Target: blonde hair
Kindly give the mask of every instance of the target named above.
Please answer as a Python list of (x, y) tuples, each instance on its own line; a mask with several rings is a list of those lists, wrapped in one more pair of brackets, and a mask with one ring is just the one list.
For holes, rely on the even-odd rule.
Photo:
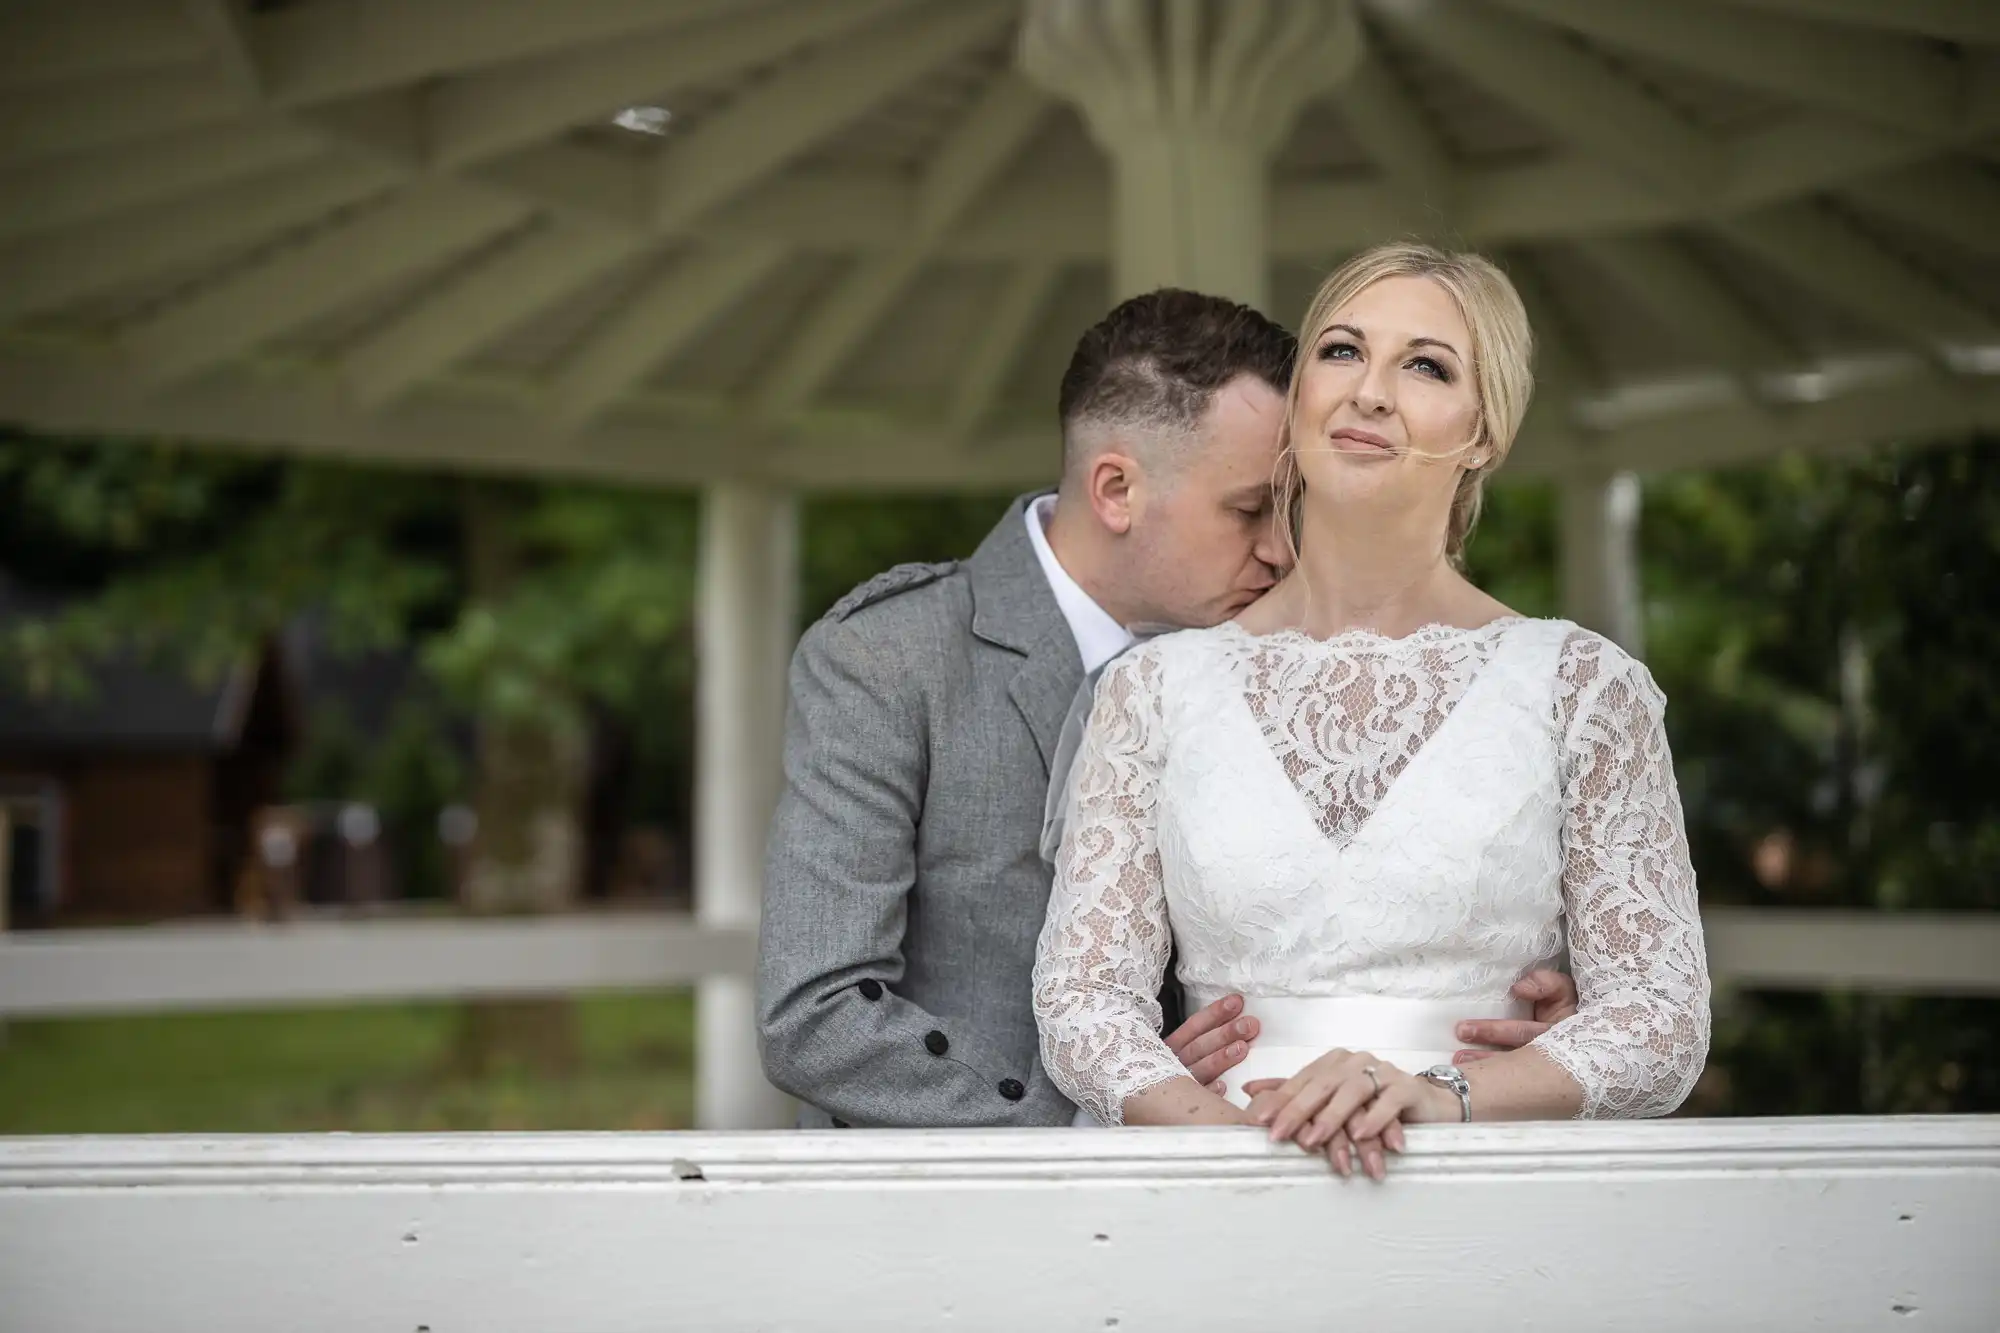
[(1422, 277), (1434, 281), (1453, 298), (1470, 331), (1471, 376), (1479, 406), (1479, 429), (1474, 438), (1442, 458), (1461, 457), (1483, 447), (1486, 456), (1461, 470), (1447, 525), (1445, 553), (1454, 564), (1462, 564), (1465, 546), (1480, 513), (1486, 475), (1499, 466), (1509, 453), (1532, 396), (1532, 333), (1522, 302), (1512, 283), (1498, 267), (1479, 254), (1449, 252), (1418, 243), (1393, 243), (1372, 248), (1346, 261), (1322, 283), (1305, 316), (1287, 399), (1285, 447), (1279, 459), (1273, 485), (1293, 558), (1297, 559), (1303, 483), (1297, 463), (1293, 432), (1302, 379), (1321, 339), (1339, 311), (1364, 290), (1385, 278)]

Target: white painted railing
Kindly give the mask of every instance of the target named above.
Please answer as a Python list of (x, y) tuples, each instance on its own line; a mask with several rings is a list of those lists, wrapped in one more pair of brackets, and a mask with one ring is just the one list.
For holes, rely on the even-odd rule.
[(612, 912), (599, 914), (481, 919), (318, 921), (278, 924), (220, 922), (0, 935), (0, 1015), (21, 1016), (267, 1007), (374, 1001), (524, 996), (689, 985), (711, 976), (749, 976), (754, 960), (754, 931), (705, 927), (684, 913)]
[(2000, 1234), (2000, 1117), (1418, 1127), (1387, 1183), (1339, 1180), (1318, 1160), (1244, 1130), (911, 1132), (0, 1140), (0, 1327), (37, 1333), (218, 1333), (333, 1330), (640, 1333), (667, 1328), (968, 1329), (1874, 1329), (1991, 1330), (2000, 1324), (1994, 1241)]
[[(96, 930), (0, 933), (0, 1017), (115, 1012), (263, 1007), (384, 1000), (491, 997), (685, 985), (710, 977), (746, 977), (755, 954), (752, 929), (702, 926), (686, 915), (651, 912), (610, 913), (496, 920), (383, 920), (265, 925), (229, 922)], [(1920, 994), (2000, 995), (2000, 914), (1887, 913), (1713, 908), (1704, 914), (1711, 966), (1719, 987), (1794, 989), (1840, 988)]]

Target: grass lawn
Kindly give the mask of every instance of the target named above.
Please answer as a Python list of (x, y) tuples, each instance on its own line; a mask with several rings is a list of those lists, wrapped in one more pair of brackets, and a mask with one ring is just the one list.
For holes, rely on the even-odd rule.
[(575, 1071), (555, 1076), (507, 1067), (477, 1078), (448, 1071), (462, 1007), (450, 1004), (400, 1004), (278, 1011), (9, 1022), (0, 1049), (0, 1134), (479, 1130), (626, 1130), (686, 1128), (692, 1119), (693, 1007), (690, 992), (593, 995), (574, 1001), (579, 1055)]

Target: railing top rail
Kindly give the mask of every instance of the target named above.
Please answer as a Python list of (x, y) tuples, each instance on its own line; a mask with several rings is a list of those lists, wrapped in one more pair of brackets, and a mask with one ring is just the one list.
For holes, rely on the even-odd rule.
[[(589, 1133), (229, 1136), (119, 1136), (0, 1138), (0, 1190), (180, 1184), (344, 1183), (360, 1187), (438, 1184), (775, 1183), (867, 1179), (881, 1181), (1305, 1177), (1325, 1174), (1325, 1162), (1240, 1128), (1125, 1131), (1063, 1130), (675, 1133)], [(1413, 1127), (1397, 1174), (1685, 1173), (1840, 1166), (1869, 1171), (1980, 1168), (2000, 1172), (2000, 1115), (1575, 1122)]]

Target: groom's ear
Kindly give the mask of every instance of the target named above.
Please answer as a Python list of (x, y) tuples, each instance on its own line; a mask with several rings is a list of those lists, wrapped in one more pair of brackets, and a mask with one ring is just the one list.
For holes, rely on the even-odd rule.
[(1130, 531), (1140, 501), (1141, 470), (1134, 457), (1115, 449), (1100, 453), (1090, 461), (1086, 477), (1087, 493), (1094, 515), (1110, 531), (1120, 536)]

